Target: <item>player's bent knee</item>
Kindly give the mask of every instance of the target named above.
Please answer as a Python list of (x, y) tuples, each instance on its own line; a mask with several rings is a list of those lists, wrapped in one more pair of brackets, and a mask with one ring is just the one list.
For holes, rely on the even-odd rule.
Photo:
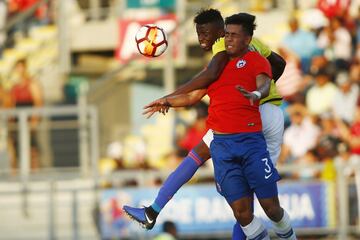
[(195, 146), (193, 150), (199, 155), (199, 157), (205, 161), (209, 159), (210, 157), (210, 150), (206, 144), (202, 141), (196, 146)]
[(278, 222), (282, 219), (283, 213), (283, 209), (277, 204), (271, 204), (273, 205), (268, 205), (268, 206), (263, 208), (267, 216), (273, 221)]
[(247, 209), (246, 210), (242, 209), (238, 209), (234, 210), (234, 215), (237, 220), (242, 226), (246, 226), (247, 225), (251, 222), (253, 218), (253, 214), (251, 210)]
[(253, 201), (252, 197), (245, 197), (231, 203), (230, 205), (233, 211), (234, 216), (241, 225), (244, 226), (248, 225), (252, 220), (253, 219), (252, 202)]

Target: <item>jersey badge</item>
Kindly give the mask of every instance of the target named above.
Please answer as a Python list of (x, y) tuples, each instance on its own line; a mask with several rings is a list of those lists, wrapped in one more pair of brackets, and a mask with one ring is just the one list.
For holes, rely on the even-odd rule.
[(242, 59), (241, 59), (236, 63), (236, 67), (239, 68), (241, 68), (245, 66), (246, 65), (246, 61)]

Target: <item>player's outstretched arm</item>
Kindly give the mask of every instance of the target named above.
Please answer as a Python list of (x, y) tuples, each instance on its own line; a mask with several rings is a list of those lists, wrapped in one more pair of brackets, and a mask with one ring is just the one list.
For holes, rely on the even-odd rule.
[(247, 90), (241, 86), (240, 85), (236, 85), (236, 89), (243, 95), (250, 100), (251, 105), (253, 105), (254, 101), (259, 100), (268, 96), (269, 94), (271, 83), (271, 81), (269, 77), (265, 74), (259, 74), (258, 76), (257, 74), (256, 81), (257, 88), (256, 90), (251, 92)]
[(147, 118), (150, 118), (153, 114), (157, 112), (162, 113), (165, 115), (170, 107), (183, 107), (190, 106), (196, 103), (202, 99), (205, 95), (207, 93), (207, 89), (199, 89), (186, 94), (182, 94), (170, 96), (166, 96), (162, 98), (156, 100), (144, 106), (144, 110), (143, 115), (146, 115)]
[(167, 96), (169, 96), (181, 94), (185, 94), (191, 92), (195, 90), (207, 88), (210, 84), (217, 80), (225, 67), (229, 60), (228, 56), (225, 51), (223, 51), (218, 53), (214, 56), (213, 57), (210, 62), (206, 68), (196, 75), (189, 81), (186, 83), (182, 85), (176, 90), (172, 93)]
[(272, 51), (270, 55), (267, 58), (270, 63), (272, 71), (272, 75), (275, 82), (280, 78), (284, 71), (286, 65), (286, 61), (279, 55), (276, 53)]

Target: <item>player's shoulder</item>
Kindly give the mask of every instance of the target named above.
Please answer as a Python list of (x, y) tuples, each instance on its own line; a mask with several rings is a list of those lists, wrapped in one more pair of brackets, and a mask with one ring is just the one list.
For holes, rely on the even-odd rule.
[(214, 43), (212, 46), (212, 53), (214, 57), (217, 53), (221, 52), (226, 51), (225, 46), (225, 44), (224, 37), (220, 38), (218, 38)]
[(256, 51), (249, 51), (248, 54), (248, 58), (255, 60), (264, 59), (266, 60), (267, 59), (258, 52)]
[(215, 49), (219, 48), (224, 49), (225, 49), (225, 42), (224, 37), (220, 37), (222, 38), (219, 38), (213, 43), (212, 48)]
[(255, 51), (249, 51), (245, 60), (249, 63), (250, 66), (266, 66), (268, 64), (268, 60), (263, 56), (259, 53)]
[(255, 37), (253, 37), (249, 45), (249, 50), (258, 52), (261, 55), (265, 57), (268, 57), (271, 53), (271, 49), (265, 44), (257, 38)]
[(225, 37), (221, 37), (219, 38), (214, 42), (223, 42), (224, 44), (225, 40)]

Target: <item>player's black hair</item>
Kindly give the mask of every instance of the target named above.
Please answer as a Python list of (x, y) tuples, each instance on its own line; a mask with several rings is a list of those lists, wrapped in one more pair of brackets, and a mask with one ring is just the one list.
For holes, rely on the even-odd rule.
[(247, 13), (238, 13), (225, 18), (225, 25), (232, 24), (241, 25), (245, 31), (245, 32), (251, 36), (253, 36), (253, 33), (256, 28), (255, 20), (256, 18), (255, 16)]
[(198, 11), (197, 13), (193, 20), (195, 24), (201, 24), (214, 23), (218, 24), (219, 27), (223, 27), (224, 25), (224, 20), (219, 10), (211, 8), (207, 9), (200, 9), (199, 13)]
[(170, 233), (174, 231), (176, 231), (176, 226), (174, 222), (170, 221), (165, 221), (163, 224), (163, 232), (167, 232)]

